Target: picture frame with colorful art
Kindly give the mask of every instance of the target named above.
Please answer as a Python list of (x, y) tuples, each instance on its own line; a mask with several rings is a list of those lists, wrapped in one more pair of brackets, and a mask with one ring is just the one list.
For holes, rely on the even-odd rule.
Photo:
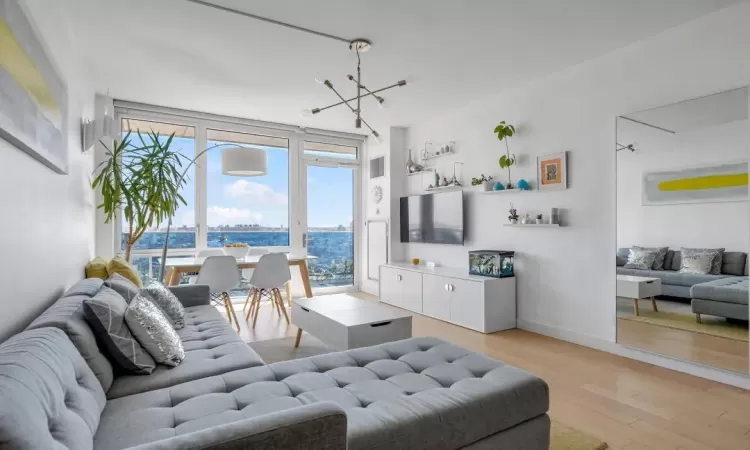
[(567, 151), (560, 152), (537, 157), (537, 183), (539, 191), (550, 190), (562, 190), (567, 189)]

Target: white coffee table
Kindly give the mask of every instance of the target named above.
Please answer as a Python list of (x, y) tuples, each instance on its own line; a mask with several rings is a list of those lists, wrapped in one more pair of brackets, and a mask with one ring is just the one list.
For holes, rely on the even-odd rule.
[(406, 313), (344, 294), (326, 296), (292, 299), (291, 322), (299, 328), (296, 339), (295, 348), (299, 345), (303, 329), (323, 342), (339, 350), (343, 350), (374, 345), (412, 337), (412, 316)]
[(634, 303), (634, 312), (637, 317), (639, 314), (639, 309), (638, 300), (649, 298), (651, 299), (654, 312), (658, 312), (655, 296), (661, 295), (662, 291), (661, 286), (661, 280), (658, 278), (654, 278), (624, 275), (617, 275), (616, 295), (619, 297), (632, 298)]

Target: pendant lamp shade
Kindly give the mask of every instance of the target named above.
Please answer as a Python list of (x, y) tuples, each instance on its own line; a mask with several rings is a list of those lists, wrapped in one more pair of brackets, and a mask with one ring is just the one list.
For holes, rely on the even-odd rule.
[(262, 149), (250, 147), (233, 147), (222, 150), (222, 172), (224, 175), (249, 177), (267, 175), (267, 153)]

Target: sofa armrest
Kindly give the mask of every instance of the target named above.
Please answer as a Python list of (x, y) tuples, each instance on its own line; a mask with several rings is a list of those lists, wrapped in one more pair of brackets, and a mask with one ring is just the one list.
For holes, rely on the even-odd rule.
[(133, 447), (131, 450), (220, 450), (253, 449), (346, 450), (347, 426), (346, 416), (342, 408), (333, 402), (320, 402), (221, 425)]
[(169, 287), (170, 291), (177, 297), (184, 307), (188, 307), (206, 305), (210, 305), (210, 289), (208, 285), (179, 285)]

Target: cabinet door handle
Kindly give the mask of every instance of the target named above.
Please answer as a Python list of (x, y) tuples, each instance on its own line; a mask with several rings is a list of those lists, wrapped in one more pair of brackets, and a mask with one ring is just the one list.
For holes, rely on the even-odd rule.
[(449, 284), (448, 287), (449, 287), (449, 291), (452, 292), (454, 291), (454, 286), (451, 284)]
[(398, 280), (396, 281), (400, 281), (402, 280), (402, 276), (401, 275), (397, 275), (396, 279)]
[(447, 284), (446, 283), (444, 287), (446, 291), (449, 291), (449, 285)]

